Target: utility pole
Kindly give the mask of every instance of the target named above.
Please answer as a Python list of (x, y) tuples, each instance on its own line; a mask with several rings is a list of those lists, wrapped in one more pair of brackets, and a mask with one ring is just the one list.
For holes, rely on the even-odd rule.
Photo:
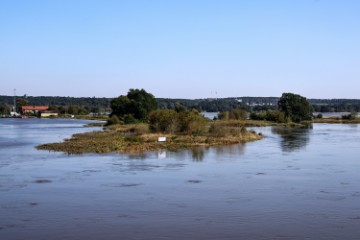
[(16, 112), (16, 89), (14, 89), (14, 112)]

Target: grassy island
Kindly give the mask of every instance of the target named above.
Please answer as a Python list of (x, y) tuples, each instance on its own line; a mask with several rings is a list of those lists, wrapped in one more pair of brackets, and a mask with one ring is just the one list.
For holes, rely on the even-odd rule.
[[(258, 140), (262, 138), (261, 134), (246, 130), (244, 123), (239, 120), (236, 125), (234, 122), (218, 121), (209, 121), (206, 125), (207, 132), (189, 134), (181, 133), (167, 133), (151, 132), (149, 124), (143, 123), (122, 125), (118, 124), (107, 127), (102, 131), (97, 131), (72, 135), (71, 139), (66, 139), (65, 142), (45, 144), (36, 147), (37, 149), (53, 151), (59, 151), (71, 154), (94, 153), (104, 153), (113, 152), (126, 153), (151, 151), (163, 149), (174, 150), (185, 148), (190, 148), (200, 146), (210, 146), (234, 144), (239, 143)], [(158, 137), (166, 137), (166, 142), (159, 142)]]
[[(37, 146), (38, 149), (63, 152), (71, 154), (116, 152), (123, 153), (152, 151), (162, 149), (174, 150), (184, 148), (191, 148), (201, 146), (209, 147), (219, 145), (226, 145), (247, 142), (261, 139), (262, 135), (245, 129), (249, 126), (280, 126), (298, 128), (309, 127), (313, 122), (334, 123), (360, 123), (354, 112), (339, 118), (326, 119), (319, 115), (313, 120), (313, 109), (305, 97), (291, 93), (284, 93), (278, 103), (278, 110), (268, 110), (248, 113), (246, 110), (235, 108), (225, 112), (220, 112), (214, 120), (206, 119), (197, 109), (189, 109), (181, 105), (169, 106), (169, 108), (159, 108), (153, 95), (142, 89), (130, 89), (126, 96), (120, 96), (111, 101), (112, 112), (103, 131), (91, 132), (73, 135), (71, 138), (59, 143), (53, 143)], [(89, 126), (96, 126), (96, 123)]]

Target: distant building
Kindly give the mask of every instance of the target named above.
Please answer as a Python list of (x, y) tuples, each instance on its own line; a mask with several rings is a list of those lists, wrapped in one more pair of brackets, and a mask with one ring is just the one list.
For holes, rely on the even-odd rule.
[(50, 108), (47, 106), (23, 106), (22, 108), (22, 112), (25, 113), (36, 113), (42, 111), (46, 111)]
[(22, 106), (22, 114), (27, 115), (38, 115), (42, 113), (40, 112), (44, 112), (48, 110), (50, 108), (47, 106)]

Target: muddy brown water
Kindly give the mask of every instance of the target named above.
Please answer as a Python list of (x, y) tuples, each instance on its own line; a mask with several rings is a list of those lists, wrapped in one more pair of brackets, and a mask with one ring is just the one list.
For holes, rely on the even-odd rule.
[(161, 151), (138, 155), (103, 154), (71, 155), (36, 150), (34, 146), (43, 143), (60, 141), (74, 133), (89, 131), (89, 128), (81, 128), (87, 121), (71, 120), (18, 119), (0, 119), (0, 240), (7, 240), (110, 239), (218, 239), (327, 239), (360, 239), (360, 131), (358, 125), (339, 125), (315, 124), (312, 129), (255, 128), (266, 136), (263, 140), (245, 144), (214, 148), (186, 150), (175, 152)]

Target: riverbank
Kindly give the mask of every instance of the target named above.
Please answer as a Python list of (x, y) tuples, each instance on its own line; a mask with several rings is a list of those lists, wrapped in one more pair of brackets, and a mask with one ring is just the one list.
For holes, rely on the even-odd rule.
[[(148, 124), (113, 125), (104, 129), (103, 131), (98, 131), (76, 134), (62, 142), (45, 144), (36, 147), (40, 150), (45, 150), (63, 152), (70, 154), (95, 153), (107, 153), (112, 152), (127, 153), (153, 151), (162, 149), (173, 150), (203, 146), (207, 147), (240, 143), (259, 140), (262, 138), (262, 134), (246, 130), (245, 125), (238, 121), (237, 124), (221, 121), (217, 121), (208, 126), (209, 132), (201, 134), (195, 134), (191, 135), (185, 134), (174, 134), (154, 133), (150, 132)], [(167, 141), (159, 141), (159, 137), (165, 137)]]
[(313, 119), (312, 123), (320, 123), (337, 124), (360, 124), (360, 118), (358, 117), (357, 117), (353, 119), (343, 119), (340, 117), (327, 117), (325, 118), (319, 118)]

